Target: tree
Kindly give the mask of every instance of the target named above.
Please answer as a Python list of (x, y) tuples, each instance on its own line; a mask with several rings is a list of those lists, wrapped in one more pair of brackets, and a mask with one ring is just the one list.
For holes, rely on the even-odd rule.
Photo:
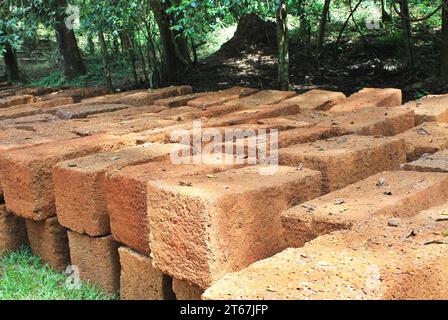
[(176, 25), (177, 20), (183, 18), (180, 16), (177, 17), (169, 11), (170, 7), (174, 4), (169, 0), (149, 0), (152, 9), (159, 28), (160, 38), (162, 43), (163, 51), (164, 79), (168, 82), (174, 82), (179, 80), (182, 73), (191, 63), (188, 44), (180, 28), (176, 30), (172, 27)]
[(325, 0), (320, 23), (319, 28), (318, 46), (318, 50), (321, 51), (323, 47), (324, 38), (325, 36), (326, 26), (328, 18), (330, 7), (331, 0)]
[(381, 4), (381, 13), (382, 21), (383, 23), (387, 22), (391, 22), (392, 20), (392, 19), (389, 13), (387, 12), (386, 7), (386, 0), (380, 0)]
[(400, 12), (402, 23), (403, 35), (408, 56), (408, 62), (410, 67), (413, 68), (415, 65), (415, 58), (414, 47), (412, 37), (411, 21), (409, 11), (409, 7), (408, 0), (400, 0)]
[(288, 13), (287, 0), (276, 0), (276, 7), (277, 29), (278, 58), (278, 81), (281, 89), (285, 90), (289, 90), (289, 58), (288, 35), (287, 17)]
[(446, 0), (441, 0), (442, 2), (442, 27), (441, 38), (442, 42), (441, 47), (441, 77), (443, 81), (448, 81), (448, 1)]
[(19, 81), (21, 78), (21, 76), (18, 65), (16, 51), (8, 41), (3, 44), (4, 48), (4, 54), (3, 52), (6, 71), (6, 77), (7, 81), (12, 82)]
[[(18, 21), (22, 19), (23, 16), (16, 5), (11, 1), (4, 1), (0, 3), (0, 49), (2, 52), (5, 65), (5, 77), (8, 81), (13, 82), (23, 80), (19, 68), (16, 50), (16, 47), (20, 44), (24, 37), (25, 33), (18, 26)], [(33, 25), (31, 21), (27, 21), (29, 24), (30, 30), (33, 30)]]
[(55, 0), (54, 6), (55, 4), (54, 29), (55, 29), (59, 52), (61, 57), (61, 67), (65, 76), (69, 77), (73, 77), (87, 73), (77, 42), (74, 31), (67, 28), (66, 23), (66, 17), (65, 11), (67, 7), (67, 0)]
[(103, 62), (103, 74), (106, 81), (106, 86), (109, 91), (112, 91), (112, 84), (110, 68), (109, 61), (109, 56), (103, 31), (99, 31), (98, 34), (98, 39), (101, 51), (101, 54)]

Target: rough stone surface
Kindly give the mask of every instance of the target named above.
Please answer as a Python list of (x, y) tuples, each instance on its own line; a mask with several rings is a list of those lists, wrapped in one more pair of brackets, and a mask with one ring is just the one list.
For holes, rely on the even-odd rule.
[(29, 88), (21, 89), (16, 91), (16, 95), (25, 95), (40, 96), (48, 94), (53, 92), (57, 90), (52, 88), (46, 87), (31, 87)]
[(198, 109), (199, 110), (192, 114), (194, 119), (209, 120), (209, 118), (221, 117), (221, 116), (229, 114), (235, 112), (243, 110), (244, 108), (243, 106), (236, 104), (224, 104), (220, 105), (214, 105)]
[(188, 282), (176, 279), (173, 279), (172, 284), (173, 290), (177, 300), (189, 301), (193, 300), (201, 300), (201, 295), (203, 294), (204, 290), (200, 289), (200, 288), (193, 284), (188, 283)]
[(76, 119), (69, 121), (59, 121), (60, 128), (67, 129), (81, 137), (89, 136), (97, 134), (107, 134), (124, 135), (152, 129), (159, 129), (178, 123), (173, 120), (164, 120), (155, 114), (145, 114), (138, 117), (125, 119), (115, 118), (116, 119), (102, 118)]
[(62, 98), (46, 101), (39, 101), (31, 103), (18, 105), (8, 108), (0, 109), (0, 120), (13, 119), (21, 117), (30, 116), (42, 113), (47, 113), (47, 114), (55, 112), (57, 107), (74, 103), (73, 102), (73, 98)]
[(257, 89), (240, 87), (236, 86), (228, 89), (217, 92), (212, 92), (202, 97), (191, 100), (188, 103), (188, 105), (193, 107), (200, 108), (207, 108), (212, 106), (219, 105), (223, 104), (231, 100), (235, 100), (241, 98), (257, 93), (259, 90)]
[[(46, 87), (22, 88), (7, 86), (0, 89), (0, 250), (20, 247), (28, 233), (33, 252), (62, 272), (70, 264), (80, 267), (81, 275), (109, 293), (116, 292), (121, 284), (123, 299), (295, 298), (300, 299), (325, 298), (373, 299), (442, 298), (446, 295), (446, 243), (448, 199), (447, 151), (448, 147), (447, 95), (426, 97), (402, 106), (400, 89), (365, 89), (347, 98), (342, 93), (316, 90), (297, 96), (295, 92), (250, 89), (237, 87), (218, 92), (194, 94), (189, 86), (108, 94), (101, 88), (75, 88), (54, 92)], [(280, 168), (276, 169), (247, 165), (263, 157), (262, 149), (250, 155), (248, 145), (243, 146), (247, 157), (235, 157), (235, 144), (250, 141), (247, 137), (233, 139), (233, 145), (219, 142), (233, 163), (203, 161), (190, 141), (177, 141), (172, 133), (181, 129), (191, 138), (195, 120), (200, 119), (203, 130), (213, 128), (222, 134), (231, 129), (258, 133), (278, 129), (279, 150), (268, 144), (267, 155), (280, 150)], [(175, 165), (165, 152), (154, 154), (145, 149), (150, 143), (163, 143), (162, 149), (172, 142), (179, 142), (194, 163)], [(75, 263), (69, 263), (69, 239)], [(300, 247), (275, 255), (288, 247)], [(20, 102), (27, 94), (34, 97)], [(202, 151), (209, 143), (202, 140)], [(417, 213), (443, 203), (440, 207)], [(70, 228), (70, 240), (64, 227)], [(118, 250), (119, 242), (126, 246)]]
[(109, 99), (110, 103), (119, 103), (131, 105), (139, 107), (146, 105), (151, 105), (157, 100), (171, 97), (181, 95), (191, 94), (192, 90), (191, 86), (180, 86), (176, 87), (174, 86), (165, 88), (153, 90), (148, 90), (145, 92), (140, 92), (129, 94), (119, 97), (115, 99)]
[(113, 240), (112, 236), (98, 237), (91, 237), (86, 235), (82, 235), (72, 231), (68, 231), (69, 244), (70, 248), (70, 257), (73, 266), (78, 266), (81, 279), (89, 282), (99, 287), (107, 293), (112, 294), (118, 291), (120, 287), (120, 265), (118, 251), (118, 244)]
[(12, 214), (7, 211), (5, 205), (0, 205), (0, 254), (5, 251), (11, 251), (16, 250), (27, 244), (28, 244), (28, 240), (26, 230), (25, 222), (23, 219), (16, 216)]
[(406, 144), (408, 162), (416, 160), (425, 154), (429, 154), (444, 150), (448, 148), (448, 124), (442, 123), (425, 123), (400, 134), (396, 138), (401, 138), (405, 140)]
[(107, 206), (110, 216), (110, 223), (113, 236), (118, 241), (135, 250), (144, 254), (150, 254), (149, 241), (149, 234), (147, 198), (147, 183), (152, 180), (179, 177), (179, 179), (187, 179), (191, 176), (199, 176), (206, 177), (222, 171), (229, 170), (232, 166), (221, 164), (213, 164), (205, 165), (187, 164), (177, 165), (172, 163), (170, 159), (165, 161), (148, 163), (140, 165), (126, 167), (119, 171), (114, 171), (109, 173), (106, 178), (106, 192)]
[[(285, 125), (286, 126), (279, 125), (243, 124), (241, 125), (219, 127), (215, 127), (209, 128), (205, 127), (204, 131), (199, 131), (197, 128), (189, 130), (183, 135), (176, 135), (170, 136), (170, 141), (174, 143), (178, 142), (183, 145), (197, 146), (201, 145), (204, 150), (209, 145), (221, 146), (224, 153), (224, 146), (235, 143), (235, 141), (266, 134), (267, 135), (274, 132), (273, 130), (279, 131), (290, 130), (295, 126)], [(308, 128), (308, 123), (302, 123), (302, 128)], [(210, 133), (215, 138), (209, 139), (206, 135)], [(299, 129), (299, 124), (295, 127)], [(309, 130), (315, 132), (317, 130)]]
[(19, 118), (21, 117), (33, 115), (40, 113), (42, 113), (42, 110), (34, 106), (33, 107), (33, 103), (28, 105), (23, 105), (12, 107), (1, 109), (0, 110), (0, 120), (11, 119)]
[(19, 106), (1, 109), (0, 110), (0, 120), (11, 119), (34, 115), (42, 112), (39, 108), (33, 107), (31, 103), (30, 106), (26, 105), (21, 105)]
[(386, 108), (377, 107), (358, 110), (353, 112), (341, 114), (333, 114), (328, 112), (316, 111), (304, 111), (296, 115), (289, 116), (263, 119), (257, 122), (261, 124), (270, 124), (293, 125), (297, 123), (307, 122), (312, 126), (331, 127), (343, 134), (352, 134), (378, 136), (393, 136), (415, 127), (415, 115), (413, 111), (402, 107)]
[[(311, 126), (308, 122), (300, 121), (289, 122), (287, 119), (285, 122), (281, 121), (277, 124), (273, 121), (267, 121), (261, 120), (258, 125), (246, 125), (245, 129), (256, 128), (263, 128), (270, 129), (265, 132), (269, 135), (273, 129), (278, 129), (278, 144), (279, 148), (284, 148), (296, 144), (311, 142), (318, 140), (330, 138), (341, 135), (341, 131), (336, 128), (331, 127)], [(245, 138), (245, 145), (248, 146), (247, 138)], [(228, 142), (224, 145), (233, 144), (237, 144)], [(232, 126), (235, 127), (241, 127), (244, 125)], [(268, 144), (267, 148), (270, 148), (269, 143)]]
[(302, 110), (321, 110), (325, 111), (328, 110), (335, 105), (344, 101), (346, 97), (343, 93), (316, 89), (309, 91), (305, 93), (289, 99), (283, 101), (279, 104), (286, 105), (299, 105)]
[(312, 143), (295, 145), (279, 150), (279, 162), (281, 165), (294, 166), (303, 166), (310, 169), (321, 171), (323, 176), (323, 184), (322, 188), (325, 193), (337, 190), (382, 171), (399, 169), (401, 164), (406, 162), (406, 153), (405, 144), (403, 139), (386, 138), (377, 138), (369, 136), (362, 136), (348, 135), (324, 140), (320, 140)]
[(284, 100), (291, 98), (297, 95), (297, 93), (290, 91), (263, 90), (256, 93), (240, 99), (229, 101), (224, 104), (228, 106), (236, 105), (240, 106), (244, 109), (254, 108), (260, 105), (272, 105), (277, 104)]
[(56, 115), (58, 117), (61, 119), (66, 119), (85, 118), (90, 115), (94, 114), (98, 114), (116, 111), (124, 109), (130, 108), (131, 106), (123, 104), (106, 104), (90, 105), (82, 104), (78, 105), (74, 104), (75, 105), (68, 105), (61, 107), (57, 108)]
[(141, 115), (155, 114), (168, 109), (166, 108), (168, 107), (152, 105), (148, 105), (150, 106), (134, 107), (125, 109), (106, 113), (94, 114), (87, 116), (87, 118), (99, 118), (120, 119), (120, 120), (127, 119), (131, 119)]
[(98, 96), (82, 99), (82, 103), (91, 104), (110, 104), (121, 103), (120, 98), (137, 93), (146, 93), (148, 89), (137, 89), (135, 90), (131, 90), (122, 92), (112, 93), (104, 95)]
[(121, 149), (133, 143), (133, 142), (116, 136), (100, 135), (68, 140), (58, 141), (28, 148), (9, 151), (0, 154), (0, 165), (3, 191), (8, 210), (16, 214), (25, 218), (37, 220), (43, 220), (56, 214), (54, 196), (54, 187), (52, 177), (52, 170), (55, 164), (62, 161), (84, 156), (95, 153)]
[(448, 175), (440, 173), (425, 173), (405, 171), (397, 171), (393, 172), (385, 172), (378, 174), (334, 192), (312, 200), (288, 210), (282, 214), (282, 220), (285, 231), (285, 237), (290, 247), (301, 247), (307, 242), (319, 236), (336, 230), (350, 228), (357, 221), (368, 219), (373, 216), (386, 215), (398, 218), (413, 216), (420, 211), (442, 203), (448, 200)]
[(1, 120), (0, 123), (0, 127), (14, 126), (16, 127), (20, 125), (24, 125), (40, 123), (53, 123), (59, 120), (60, 119), (52, 114), (42, 113), (41, 114), (29, 115), (31, 116), (26, 116), (10, 119)]
[(380, 217), (373, 217), (369, 221), (361, 223), (352, 231), (341, 231), (320, 237), (308, 243), (303, 248), (289, 249), (273, 257), (256, 263), (238, 273), (228, 274), (204, 293), (203, 298), (215, 300), (219, 299), (266, 300), (281, 299), (298, 300), (341, 299), (345, 300), (362, 299), (371, 300), (446, 299), (448, 298), (447, 273), (448, 261), (447, 257), (448, 247), (444, 233), (448, 226), (447, 222), (436, 222), (436, 217), (442, 212), (447, 212), (448, 204), (423, 211), (414, 217), (402, 219), (399, 227), (387, 227), (388, 218)]
[[(262, 134), (266, 134), (266, 140), (264, 143), (258, 142), (255, 134), (261, 132), (258, 130), (253, 130), (251, 134), (246, 134), (243, 138), (239, 138), (229, 142), (216, 144), (214, 148), (218, 148), (227, 154), (233, 154), (239, 157), (246, 156), (257, 159), (259, 163), (263, 163), (267, 157), (274, 156), (274, 151), (279, 151), (275, 146), (275, 140), (272, 135), (276, 133), (270, 128)], [(278, 132), (277, 141), (278, 148), (285, 148), (297, 144), (313, 142), (322, 139), (329, 139), (339, 135), (339, 131), (330, 127), (308, 127), (307, 126)], [(244, 155), (240, 154), (240, 150), (244, 150)]]
[(105, 176), (108, 171), (119, 170), (127, 166), (154, 161), (169, 157), (170, 153), (179, 145), (145, 144), (146, 145), (122, 149), (124, 150), (96, 154), (85, 157), (70, 160), (58, 163), (53, 170), (53, 179), (56, 203), (56, 210), (59, 221), (63, 226), (79, 233), (94, 236), (102, 236), (110, 234), (109, 214), (107, 209), (105, 189)]
[(148, 183), (148, 215), (150, 227), (150, 240), (151, 254), (154, 258), (154, 264), (163, 272), (179, 280), (185, 280), (202, 288), (206, 288), (226, 273), (239, 270), (258, 260), (268, 257), (284, 249), (283, 232), (279, 216), (283, 210), (317, 196), (321, 193), (321, 173), (305, 169), (299, 172), (295, 168), (279, 167), (274, 175), (260, 175), (260, 166), (255, 166), (216, 174), (212, 177), (191, 177), (187, 179), (173, 179), (159, 180)]
[(404, 105), (404, 107), (407, 107), (415, 112), (416, 116), (416, 123), (419, 125), (425, 122), (437, 122), (448, 123), (448, 95), (429, 95), (418, 100), (409, 102)]
[(31, 95), (19, 95), (17, 96), (12, 96), (8, 97), (0, 98), (0, 109), (5, 108), (11, 107), (16, 105), (27, 104), (32, 102), (33, 100), (33, 96)]
[[(68, 132), (57, 132), (57, 136), (54, 132), (40, 132), (24, 130), (14, 129), (8, 129), (0, 132), (0, 154), (3, 152), (23, 148), (30, 147), (46, 143), (60, 139), (67, 139), (77, 137), (73, 134)], [(1, 175), (1, 169), (0, 171), (0, 195), (3, 195), (3, 191), (1, 183), (2, 178)]]
[(92, 87), (90, 88), (74, 88), (53, 92), (43, 96), (37, 98), (36, 101), (46, 101), (63, 98), (68, 97), (72, 98), (76, 104), (82, 100), (107, 94), (107, 89), (103, 88)]
[(427, 172), (448, 172), (448, 151), (443, 151), (430, 155), (424, 155), (419, 159), (413, 162), (409, 163), (403, 165), (403, 169), (406, 170), (418, 171)]
[(331, 123), (333, 127), (338, 127), (344, 134), (352, 134), (376, 136), (393, 136), (415, 127), (415, 115), (413, 111), (401, 107), (385, 108), (375, 107), (377, 108), (368, 108), (335, 117), (331, 120), (327, 121), (326, 124)]
[(354, 94), (349, 97), (344, 101), (334, 106), (330, 110), (330, 112), (337, 113), (346, 112), (350, 112), (361, 109), (373, 107), (391, 107), (400, 106), (402, 103), (402, 94), (401, 90), (397, 89), (385, 89), (369, 88), (365, 88), (360, 91)]
[(40, 221), (35, 221), (26, 219), (26, 227), (30, 246), (34, 255), (39, 257), (43, 262), (48, 264), (56, 270), (61, 271), (65, 271), (70, 262), (69, 250), (67, 234), (66, 230), (59, 224), (56, 217), (55, 217)]
[(156, 100), (154, 103), (156, 105), (161, 105), (170, 108), (175, 108), (187, 105), (189, 101), (202, 97), (206, 95), (206, 93), (195, 93), (197, 94), (192, 94), (179, 96), (163, 99)]
[(67, 131), (59, 130), (47, 130), (43, 131), (37, 130), (27, 130), (27, 128), (19, 129), (14, 128), (10, 128), (2, 131), (0, 131), (0, 153), (16, 149), (25, 148), (65, 139), (76, 138), (76, 135)]
[(69, 97), (59, 97), (61, 98), (57, 98), (49, 100), (45, 100), (39, 101), (40, 100), (35, 101), (29, 105), (39, 108), (43, 111), (51, 113), (52, 108), (75, 103), (74, 102), (73, 98)]
[(239, 111), (228, 114), (215, 119), (210, 119), (211, 123), (207, 126), (227, 126), (243, 124), (256, 124), (258, 120), (271, 117), (294, 115), (300, 112), (300, 106), (294, 105), (264, 105), (256, 107), (247, 110)]
[(153, 267), (151, 258), (125, 247), (120, 247), (118, 250), (119, 252), (121, 268), (120, 283), (120, 298), (123, 300), (174, 300), (174, 294), (171, 287), (171, 278), (170, 278), (162, 273), (157, 269)]

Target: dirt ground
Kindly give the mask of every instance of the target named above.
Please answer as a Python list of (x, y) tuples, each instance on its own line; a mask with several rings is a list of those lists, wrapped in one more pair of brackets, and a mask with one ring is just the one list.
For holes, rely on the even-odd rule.
[[(308, 45), (302, 44), (295, 39), (290, 39), (290, 69), (291, 85), (293, 89), (302, 92), (312, 89), (319, 88), (344, 92), (346, 95), (351, 94), (363, 87), (396, 88), (403, 90), (404, 101), (416, 99), (429, 93), (435, 94), (447, 92), (448, 86), (438, 80), (438, 56), (428, 36), (416, 37), (415, 42), (423, 44), (416, 47), (418, 62), (414, 69), (410, 69), (404, 60), (405, 55), (403, 47), (399, 41), (379, 41), (380, 37), (366, 37), (362, 40), (353, 40), (348, 36), (342, 40), (336, 49), (333, 40), (329, 39), (328, 44), (321, 53), (316, 54), (316, 50)], [(197, 91), (216, 90), (236, 85), (270, 89), (277, 89), (277, 74), (275, 32), (275, 25), (258, 20), (253, 17), (248, 22), (240, 25), (234, 37), (217, 52), (205, 60), (199, 61), (197, 65), (186, 71), (182, 83), (192, 85)], [(262, 30), (255, 34), (253, 30)]]

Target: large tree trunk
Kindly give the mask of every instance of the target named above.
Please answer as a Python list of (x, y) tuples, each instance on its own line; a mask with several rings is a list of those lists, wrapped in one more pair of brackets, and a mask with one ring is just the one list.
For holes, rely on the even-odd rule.
[(104, 34), (101, 30), (98, 34), (98, 38), (101, 51), (101, 54), (103, 62), (103, 74), (106, 82), (106, 86), (109, 91), (112, 91), (112, 84), (110, 68), (109, 61), (109, 56), (105, 39)]
[(401, 0), (400, 3), (400, 10), (402, 17), (402, 21), (403, 33), (405, 42), (405, 46), (407, 51), (408, 57), (408, 62), (410, 67), (413, 68), (415, 64), (415, 58), (414, 47), (412, 37), (411, 21), (408, 19), (410, 15), (409, 14), (409, 9), (408, 0)]
[(138, 74), (137, 72), (136, 61), (133, 43), (131, 37), (127, 31), (123, 30), (122, 29), (121, 34), (122, 50), (128, 54), (129, 60), (131, 64), (133, 74), (135, 83), (136, 86), (140, 85), (139, 84)]
[(324, 7), (322, 13), (321, 19), (319, 27), (318, 47), (319, 50), (322, 50), (323, 46), (324, 39), (326, 30), (327, 21), (329, 13), (331, 0), (325, 0)]
[(6, 70), (6, 80), (12, 82), (20, 80), (21, 76), (20, 77), (20, 72), (18, 66), (17, 58), (15, 50), (9, 43), (4, 43), (5, 50), (3, 54), (4, 55), (4, 59)]
[(169, 0), (162, 2), (159, 0), (149, 0), (150, 4), (155, 16), (159, 29), (163, 50), (164, 80), (168, 82), (175, 82), (179, 80), (180, 76), (191, 63), (187, 41), (183, 35), (179, 32), (171, 30), (172, 23), (175, 21), (173, 16), (168, 14), (167, 11), (171, 4)]
[(277, 33), (278, 51), (278, 78), (279, 86), (284, 90), (289, 90), (289, 62), (288, 39), (287, 14), (287, 0), (276, 0)]
[(66, 17), (65, 11), (67, 6), (67, 0), (56, 0), (56, 21), (55, 28), (59, 51), (61, 58), (61, 65), (64, 75), (68, 77), (72, 77), (86, 73), (86, 69), (75, 37), (74, 31), (67, 29), (65, 21)]
[(441, 35), (442, 39), (441, 50), (441, 77), (443, 81), (448, 81), (448, 1), (446, 0), (441, 0), (444, 5), (443, 4), (442, 11), (442, 30)]

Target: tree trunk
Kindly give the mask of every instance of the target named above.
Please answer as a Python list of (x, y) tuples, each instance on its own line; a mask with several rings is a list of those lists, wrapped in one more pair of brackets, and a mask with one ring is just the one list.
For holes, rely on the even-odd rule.
[(4, 43), (5, 49), (3, 56), (4, 54), (4, 59), (6, 70), (6, 80), (10, 82), (19, 81), (21, 77), (20, 72), (18, 67), (17, 56), (14, 48), (8, 43)]
[(331, 0), (325, 0), (324, 7), (322, 13), (319, 29), (318, 48), (319, 51), (321, 51), (323, 47), (323, 45), (326, 29), (327, 22), (329, 13)]
[(159, 0), (149, 0), (152, 9), (158, 25), (163, 49), (164, 79), (169, 82), (176, 82), (179, 80), (182, 73), (188, 67), (191, 62), (187, 43), (181, 32), (171, 30), (172, 22), (176, 21), (172, 15), (168, 14), (167, 9), (171, 6), (170, 1), (164, 1), (163, 3)]
[(409, 17), (409, 11), (408, 0), (401, 0), (400, 3), (400, 10), (402, 17), (403, 36), (404, 36), (406, 51), (407, 49), (409, 67), (410, 66), (412, 69), (415, 65), (415, 56), (413, 43), (412, 36), (411, 21), (410, 23), (409, 19), (404, 19)]
[(443, 81), (448, 81), (448, 4), (447, 0), (442, 0), (443, 5), (442, 10), (442, 30), (441, 35), (442, 39), (441, 50), (441, 77)]
[(284, 90), (289, 90), (289, 62), (288, 39), (287, 14), (287, 0), (276, 0), (277, 33), (278, 51), (278, 80), (280, 88)]
[(381, 5), (382, 17), (382, 21), (383, 23), (387, 22), (391, 22), (392, 20), (392, 19), (391, 15), (387, 12), (386, 7), (386, 0), (381, 0)]
[(139, 81), (138, 76), (136, 65), (136, 61), (133, 44), (132, 45), (132, 40), (130, 36), (127, 31), (122, 30), (121, 33), (122, 50), (128, 54), (129, 60), (131, 63), (135, 84), (137, 86), (139, 85)]
[(120, 53), (120, 45), (118, 40), (116, 36), (114, 35), (112, 35), (112, 42), (113, 46), (112, 46), (114, 54), (119, 55), (120, 55), (121, 51)]
[(137, 47), (140, 58), (141, 63), (142, 65), (142, 69), (141, 67), (144, 77), (145, 81), (145, 85), (149, 87), (150, 84), (149, 77), (146, 66), (146, 64), (142, 48), (139, 41), (137, 39), (136, 43), (136, 47)]
[(112, 82), (110, 68), (109, 61), (109, 57), (105, 39), (104, 34), (101, 30), (98, 34), (98, 38), (101, 51), (101, 54), (103, 62), (103, 72), (106, 83), (106, 86), (109, 91), (112, 91)]
[(159, 65), (160, 66), (156, 51), (155, 44), (152, 37), (151, 30), (149, 26), (150, 25), (146, 25), (147, 38), (148, 42), (147, 44), (148, 54), (148, 61), (152, 71), (152, 75), (150, 78), (150, 86), (151, 88), (155, 87), (159, 87), (162, 83), (161, 72), (159, 69)]
[(88, 52), (90, 55), (94, 55), (95, 51), (95, 43), (94, 43), (92, 34), (89, 33), (88, 38), (87, 36)]
[(86, 73), (86, 69), (75, 37), (74, 31), (67, 29), (65, 21), (66, 17), (65, 11), (67, 6), (67, 0), (56, 0), (56, 21), (55, 28), (59, 51), (61, 56), (61, 65), (63, 73), (68, 77), (72, 77)]
[(191, 38), (191, 44), (193, 56), (193, 64), (196, 65), (198, 61), (198, 57), (197, 48), (198, 47), (195, 43), (193, 38)]

